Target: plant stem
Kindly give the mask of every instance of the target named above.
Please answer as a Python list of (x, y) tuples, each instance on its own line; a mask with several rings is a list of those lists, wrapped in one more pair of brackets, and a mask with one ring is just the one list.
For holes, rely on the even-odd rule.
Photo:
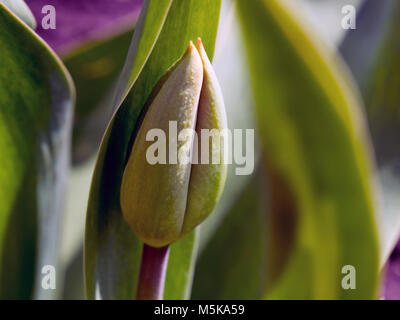
[(161, 248), (155, 248), (144, 244), (142, 256), (137, 293), (137, 300), (162, 300), (163, 298), (165, 280), (169, 251), (169, 245)]

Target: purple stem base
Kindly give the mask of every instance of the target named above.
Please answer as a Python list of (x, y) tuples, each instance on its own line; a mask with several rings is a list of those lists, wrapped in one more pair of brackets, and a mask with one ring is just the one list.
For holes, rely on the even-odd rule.
[(163, 298), (165, 280), (169, 251), (169, 246), (159, 248), (155, 248), (144, 244), (138, 285), (136, 300), (162, 300)]

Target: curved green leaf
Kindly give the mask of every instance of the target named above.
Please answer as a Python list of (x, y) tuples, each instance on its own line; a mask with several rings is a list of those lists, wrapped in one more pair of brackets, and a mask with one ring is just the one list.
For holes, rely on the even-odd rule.
[(123, 101), (137, 79), (141, 71), (149, 57), (159, 36), (170, 8), (172, 4), (173, 0), (169, 0), (155, 1), (147, 0), (143, 2), (140, 16), (136, 27), (136, 31), (133, 36), (127, 57), (119, 80), (119, 84), (116, 90), (116, 93), (114, 106), (118, 107)]
[(72, 83), (68, 74), (62, 64), (45, 43), (41, 40), (2, 4), (0, 4), (0, 145), (1, 151), (0, 159), (0, 298), (31, 298), (33, 289), (35, 298), (49, 298), (53, 292), (44, 290), (41, 285), (42, 267), (46, 265), (52, 265), (56, 267), (65, 182), (68, 166), (71, 125), (74, 96)]
[[(378, 277), (378, 247), (374, 217), (374, 207), (373, 192), (375, 188), (372, 177), (374, 168), (363, 119), (355, 89), (338, 59), (313, 37), (312, 33), (296, 17), (287, 0), (253, 0), (249, 1), (237, 1), (247, 46), (257, 113), (259, 124), (258, 129), (266, 157), (271, 195), (270, 206), (277, 225), (271, 225), (271, 232), (282, 223), (280, 217), (285, 216), (294, 224), (284, 230), (287, 234), (276, 232), (270, 240), (271, 247), (268, 274), (268, 286), (265, 298), (277, 299), (282, 298), (321, 299), (376, 298)], [(345, 265), (353, 265), (356, 271), (357, 283), (355, 290), (344, 290), (341, 285), (343, 275), (341, 271)]]
[[(157, 82), (184, 53), (190, 40), (201, 37), (209, 57), (212, 57), (219, 19), (220, 0), (174, 0), (166, 18), (158, 16), (152, 10), (158, 10), (156, 4), (161, 2), (152, 0), (145, 4), (146, 9), (141, 15), (138, 29), (153, 25), (164, 25), (157, 39), (151, 36), (147, 39), (145, 33), (135, 32), (131, 48), (137, 48), (136, 40), (147, 44), (147, 53), (142, 49), (138, 49), (132, 73), (125, 71), (125, 76), (121, 77), (116, 101), (118, 105), (119, 95), (134, 81), (134, 85), (111, 121), (103, 139), (93, 178), (87, 214), (85, 249), (85, 272), (86, 290), (88, 298), (123, 299), (131, 299), (135, 297), (142, 247), (143, 245), (131, 230), (123, 218), (120, 208), (120, 188), (122, 176), (130, 146), (130, 139), (140, 112)], [(176, 289), (165, 288), (166, 296), (185, 297), (188, 286), (171, 281), (167, 277), (166, 284), (171, 283)], [(195, 246), (189, 238), (194, 234), (190, 234), (181, 240), (189, 246), (175, 245), (171, 247), (170, 256), (175, 256), (174, 250), (184, 250), (192, 257), (192, 251), (186, 248)], [(173, 275), (183, 277), (189, 281), (191, 277), (186, 274), (193, 268), (190, 263), (184, 262), (188, 271)], [(151, 19), (163, 19), (166, 23), (162, 23)], [(128, 60), (136, 55), (129, 53)], [(127, 69), (131, 62), (127, 61), (125, 68)], [(145, 55), (150, 55), (146, 62)], [(154, 39), (154, 44), (149, 39)]]
[(400, 44), (399, 24), (400, 18), (400, 2), (395, 0), (376, 1), (367, 0), (357, 15), (357, 30), (349, 30), (340, 47), (340, 51), (358, 83), (365, 102), (369, 126), (376, 156), (382, 193), (381, 197), (380, 224), (381, 230), (380, 234), (381, 242), (381, 266), (385, 263), (391, 252), (397, 243), (400, 235), (400, 203), (399, 199), (400, 183), (399, 161), (400, 157), (400, 145), (398, 137), (400, 132), (400, 93), (399, 89), (400, 77), (400, 59), (397, 48)]

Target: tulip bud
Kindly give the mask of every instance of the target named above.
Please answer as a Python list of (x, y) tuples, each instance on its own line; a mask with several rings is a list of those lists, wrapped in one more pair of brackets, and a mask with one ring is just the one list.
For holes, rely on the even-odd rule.
[[(157, 86), (138, 130), (123, 176), (120, 197), (121, 208), (125, 219), (136, 234), (145, 243), (154, 247), (162, 247), (180, 239), (198, 225), (210, 214), (221, 196), (225, 181), (227, 168), (223, 160), (224, 144), (211, 144), (210, 160), (208, 164), (192, 164), (193, 156), (197, 155), (200, 163), (203, 154), (193, 149), (200, 149), (202, 138), (201, 129), (215, 129), (219, 132), (226, 128), (226, 118), (222, 95), (210, 62), (199, 39), (198, 51), (191, 41), (186, 53), (160, 82)], [(149, 147), (155, 144), (147, 136), (152, 129), (161, 129), (169, 138), (172, 128), (169, 121), (176, 121), (178, 139), (165, 139), (169, 157), (166, 164), (159, 163), (151, 164), (147, 158)], [(176, 157), (170, 152), (177, 149)], [(213, 165), (212, 159), (220, 160)], [(197, 134), (179, 134), (184, 132)]]

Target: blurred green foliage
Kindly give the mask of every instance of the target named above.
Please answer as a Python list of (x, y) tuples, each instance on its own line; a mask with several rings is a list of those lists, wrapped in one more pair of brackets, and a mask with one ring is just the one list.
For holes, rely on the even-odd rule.
[(27, 299), (33, 297), (45, 297), (49, 295), (40, 288), (38, 276), (44, 264), (58, 265), (58, 239), (60, 228), (65, 181), (68, 168), (68, 157), (74, 96), (72, 83), (66, 71), (58, 59), (42, 41), (24, 24), (19, 21), (4, 5), (0, 3), (0, 56), (0, 147), (1, 151), (0, 162), (0, 297), (11, 299)]
[[(247, 2), (237, 2), (245, 36), (255, 98), (259, 134), (262, 141), (269, 184), (273, 193), (270, 199), (271, 215), (283, 215), (289, 210), (297, 219), (293, 232), (293, 243), (290, 247), (290, 255), (284, 265), (279, 266), (279, 273), (272, 272), (275, 267), (269, 263), (271, 275), (268, 279), (268, 287), (264, 298), (281, 299), (316, 299), (377, 298), (379, 256), (375, 222), (375, 188), (373, 176), (374, 170), (371, 151), (360, 103), (354, 93), (355, 89), (339, 60), (333, 59), (330, 53), (318, 42), (317, 38), (297, 16), (291, 3), (277, 0), (258, 0)], [(341, 286), (341, 268), (346, 265), (353, 265), (357, 271), (357, 290), (344, 290)], [(289, 247), (281, 241), (287, 240), (278, 235), (271, 240), (270, 252)], [(280, 263), (279, 258), (271, 263)], [(273, 230), (277, 225), (269, 225)]]
[(129, 47), (133, 32), (132, 29), (110, 38), (103, 39), (93, 43), (87, 44), (64, 57), (63, 60), (73, 79), (75, 84), (77, 93), (76, 110), (74, 120), (73, 149), (73, 162), (78, 164), (86, 160), (96, 153), (100, 144), (102, 136), (113, 111), (110, 101), (109, 92), (113, 89), (113, 85), (122, 69)]
[[(239, 183), (239, 179), (227, 180), (232, 185), (241, 184), (234, 190), (228, 185), (223, 204), (199, 230), (172, 246), (167, 274), (164, 299), (259, 299), (306, 298), (369, 299), (377, 297), (379, 258), (375, 221), (377, 193), (373, 153), (358, 91), (335, 49), (324, 45), (305, 23), (306, 19), (292, 8), (293, 1), (271, 0), (236, 1), (247, 51), (247, 59), (256, 106), (254, 110), (264, 156), (255, 175), (245, 183)], [(132, 29), (83, 46), (63, 59), (77, 86), (77, 110), (74, 123), (73, 158), (75, 164), (81, 164), (97, 152), (100, 141), (113, 112), (117, 110), (110, 122), (99, 154), (93, 181), (86, 228), (85, 279), (82, 278), (82, 256), (77, 254), (66, 270), (65, 298), (84, 298), (82, 281), (86, 281), (88, 298), (134, 299), (142, 245), (122, 219), (119, 204), (119, 185), (138, 116), (156, 82), (185, 51), (188, 41), (201, 37), (211, 58), (217, 32), (220, 1), (210, 0), (147, 1), (134, 35)], [(44, 257), (57, 265), (58, 238), (64, 181), (55, 177), (56, 162), (65, 170), (68, 120), (64, 126), (54, 114), (69, 117), (73, 97), (71, 86), (64, 69), (48, 48), (0, 4), (0, 73), (0, 181), (0, 298), (41, 298), (44, 292), (34, 292)], [(389, 168), (390, 178), (396, 181), (398, 120), (397, 31), (400, 5), (395, 1), (367, 0), (364, 8), (370, 6), (368, 15), (364, 9), (356, 31), (349, 31), (340, 49), (361, 90), (380, 172), (385, 201), (392, 205), (390, 212), (382, 218), (393, 230), (383, 232), (382, 243), (390, 232), (391, 240), (384, 247), (384, 260), (398, 235), (397, 224), (396, 188), (387, 183), (381, 169)], [(227, 107), (231, 118), (244, 118), (251, 112), (252, 102), (228, 82), (224, 89), (227, 101), (244, 104), (238, 108)], [(355, 265), (357, 272), (357, 290), (346, 291), (341, 288), (342, 266)], [(230, 78), (245, 76), (233, 59), (225, 59)], [(219, 41), (231, 41), (234, 30), (228, 28)], [(230, 54), (222, 49), (222, 61)], [(52, 230), (51, 234), (44, 236), (44, 228)], [(203, 237), (202, 246), (198, 251), (199, 237)], [(192, 293), (191, 284), (196, 269)], [(63, 139), (56, 140), (60, 131)]]

